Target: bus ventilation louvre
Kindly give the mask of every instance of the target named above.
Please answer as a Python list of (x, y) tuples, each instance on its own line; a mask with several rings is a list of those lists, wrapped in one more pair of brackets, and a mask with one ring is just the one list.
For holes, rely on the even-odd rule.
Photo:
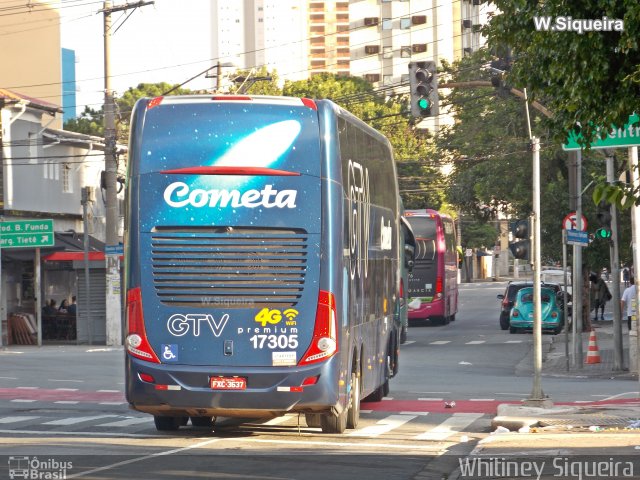
[(155, 291), (164, 305), (187, 306), (193, 308), (210, 308), (212, 304), (224, 304), (226, 308), (274, 308), (274, 304), (288, 307), (296, 305), (303, 293), (307, 266), (308, 235), (304, 231), (287, 229), (230, 227), (175, 227), (157, 227), (152, 237), (152, 266)]

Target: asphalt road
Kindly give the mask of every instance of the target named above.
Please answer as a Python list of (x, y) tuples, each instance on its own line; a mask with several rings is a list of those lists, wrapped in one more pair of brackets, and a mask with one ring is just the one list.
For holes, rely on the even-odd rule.
[[(497, 295), (505, 284), (462, 284), (460, 309), (456, 321), (446, 326), (411, 325), (408, 343), (402, 346), (400, 374), (392, 380), (389, 397), (378, 403), (363, 404), (359, 427), (342, 435), (324, 435), (294, 415), (263, 421), (218, 420), (214, 431), (189, 426), (168, 434), (156, 432), (151, 416), (128, 410), (123, 397), (123, 350), (84, 346), (13, 347), (0, 354), (0, 478), (25, 478), (21, 473), (41, 472), (40, 479), (64, 471), (66, 478), (118, 479), (131, 478), (238, 478), (273, 479), (357, 478), (378, 479), (437, 478), (450, 473), (481, 440), (489, 438), (490, 423), (498, 403), (517, 402), (529, 395), (532, 384), (529, 376), (518, 376), (515, 368), (527, 355), (531, 347), (531, 334), (512, 335), (499, 329)], [(543, 378), (543, 388), (557, 401), (573, 402), (609, 399), (633, 389), (628, 380)]]

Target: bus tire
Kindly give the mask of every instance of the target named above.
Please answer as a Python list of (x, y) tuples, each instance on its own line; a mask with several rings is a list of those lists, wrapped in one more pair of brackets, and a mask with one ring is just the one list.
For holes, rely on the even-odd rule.
[(347, 416), (347, 429), (355, 429), (358, 425), (360, 413), (360, 387), (359, 376), (354, 372), (351, 376), (351, 380), (350, 397), (349, 406)]
[(342, 434), (346, 430), (347, 424), (347, 419), (348, 409), (345, 408), (339, 415), (330, 414), (322, 414), (320, 418), (322, 433), (333, 434)]
[(305, 414), (305, 419), (306, 423), (309, 428), (320, 428), (321, 426), (321, 415), (319, 414)]
[(214, 423), (213, 418), (214, 417), (208, 416), (203, 416), (205, 417), (200, 416), (194, 417), (193, 416), (189, 418), (191, 419), (192, 426), (197, 427), (212, 428)]
[(183, 417), (164, 416), (154, 416), (154, 420), (155, 426), (158, 431), (177, 431), (182, 424)]

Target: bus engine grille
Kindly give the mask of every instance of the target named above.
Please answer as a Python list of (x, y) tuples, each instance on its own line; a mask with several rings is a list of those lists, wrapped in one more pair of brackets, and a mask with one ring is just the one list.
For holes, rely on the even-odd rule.
[(165, 305), (209, 308), (219, 306), (226, 308), (250, 308), (270, 306), (295, 306), (302, 296), (307, 268), (308, 236), (304, 230), (225, 227), (194, 227), (188, 228), (156, 227), (152, 235), (152, 269), (155, 292)]

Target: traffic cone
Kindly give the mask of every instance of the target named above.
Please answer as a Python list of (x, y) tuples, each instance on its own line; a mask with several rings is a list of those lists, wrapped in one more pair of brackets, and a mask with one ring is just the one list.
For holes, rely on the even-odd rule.
[(587, 364), (597, 364), (601, 362), (599, 351), (597, 344), (596, 335), (595, 330), (592, 330), (590, 334), (588, 348), (587, 356), (585, 362)]

